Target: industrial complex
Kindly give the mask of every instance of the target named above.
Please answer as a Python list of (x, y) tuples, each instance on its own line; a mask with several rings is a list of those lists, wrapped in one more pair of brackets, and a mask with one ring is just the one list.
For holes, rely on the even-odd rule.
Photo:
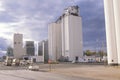
[(34, 62), (43, 62), (48, 63), (49, 61), (58, 62), (75, 62), (107, 62), (108, 60), (108, 64), (112, 65), (116, 65), (120, 64), (120, 60), (119, 47), (120, 43), (119, 42), (120, 39), (119, 34), (119, 25), (120, 25), (119, 21), (119, 17), (120, 13), (119, 8), (118, 10), (119, 5), (117, 1), (112, 1), (104, 0), (105, 14), (106, 27), (107, 45), (107, 52), (108, 58), (105, 56), (104, 55), (100, 56), (98, 54), (94, 55), (88, 56), (84, 54), (83, 53), (82, 26), (82, 18), (79, 13), (79, 7), (77, 6), (70, 6), (64, 9), (63, 13), (55, 20), (57, 21), (51, 22), (48, 26), (48, 40), (45, 40), (37, 42), (37, 47), (34, 45), (36, 45), (34, 41), (27, 41), (23, 42), (23, 34), (15, 33), (13, 39), (13, 50), (10, 46), (10, 48), (8, 48), (8, 52), (7, 57), (12, 57), (16, 59), (30, 60)]
[[(0, 25), (3, 30), (0, 35), (0, 80), (120, 80), (120, 0), (77, 0), (67, 1), (61, 0), (56, 1), (39, 0), (35, 1), (29, 0), (29, 5), (27, 0), (26, 1), (12, 0), (8, 1), (0, 0)], [(71, 5), (76, 3), (78, 5)], [(106, 31), (106, 36), (104, 35)]]
[(64, 10), (63, 14), (59, 17), (58, 18), (54, 23), (50, 23), (48, 27), (48, 40), (44, 40), (40, 42), (35, 43), (34, 41), (23, 41), (24, 35), (19, 33), (15, 33), (13, 37), (13, 49), (11, 48), (9, 48), (8, 52), (9, 54), (7, 55), (9, 59), (9, 57), (13, 57), (14, 59), (25, 60), (30, 60), (34, 62), (43, 62), (47, 63), (50, 60), (55, 62), (58, 61), (64, 61), (79, 62), (83, 57), (83, 52), (82, 35), (82, 19), (79, 13), (79, 7), (77, 6), (71, 6), (65, 9)]

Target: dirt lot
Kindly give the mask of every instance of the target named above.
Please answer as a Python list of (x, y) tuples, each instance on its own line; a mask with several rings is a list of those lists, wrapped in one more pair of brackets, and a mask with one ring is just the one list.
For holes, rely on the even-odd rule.
[(110, 67), (112, 66), (97, 65), (84, 65), (74, 64), (76, 65), (71, 64), (67, 64), (68, 68), (67, 67), (63, 68), (59, 68), (53, 69), (54, 74), (55, 73), (67, 75), (73, 76), (76, 77), (74, 76), (79, 77), (81, 77), (93, 79), (98, 80), (120, 80), (120, 65), (119, 67), (117, 66), (112, 67), (114, 66)]
[[(38, 74), (36, 75), (42, 74), (40, 75), (45, 74), (46, 71), (49, 75), (55, 76), (53, 75), (56, 74), (57, 74), (58, 78), (62, 79), (61, 78), (61, 76), (68, 77), (64, 79), (67, 80), (120, 80), (120, 66), (108, 66), (100, 64), (94, 64), (90, 63), (84, 64), (78, 64), (80, 63), (76, 64), (67, 63), (53, 64), (51, 67), (51, 71), (50, 69), (50, 65), (48, 64), (43, 64), (39, 63), (41, 64), (36, 64), (34, 65), (39, 65), (40, 67), (40, 71), (36, 73)], [(14, 66), (5, 66), (1, 64), (0, 66), (0, 70), (2, 70), (2, 73), (7, 73), (4, 71), (9, 71), (10, 74), (10, 71), (13, 71), (13, 73), (11, 72), (13, 76), (15, 69), (19, 74), (19, 71), (22, 75), (22, 73), (23, 71), (23, 75), (24, 73), (23, 70), (24, 71), (29, 75), (27, 76), (32, 76), (30, 75), (29, 74), (29, 70), (27, 70), (27, 66), (22, 66), (18, 67)], [(31, 73), (32, 74), (35, 72)], [(43, 76), (38, 76), (41, 77)], [(44, 78), (42, 79), (44, 80)]]

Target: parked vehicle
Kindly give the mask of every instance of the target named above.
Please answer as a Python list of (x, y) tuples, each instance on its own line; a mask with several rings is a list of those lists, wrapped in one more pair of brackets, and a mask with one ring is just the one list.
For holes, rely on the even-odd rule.
[(27, 68), (30, 70), (35, 71), (39, 71), (39, 66), (35, 65), (31, 65)]
[(13, 59), (12, 64), (12, 65), (17, 66), (21, 65), (20, 64), (20, 60), (18, 59)]
[(13, 58), (7, 57), (6, 58), (4, 62), (4, 65), (9, 66), (13, 65), (12, 64), (12, 62)]

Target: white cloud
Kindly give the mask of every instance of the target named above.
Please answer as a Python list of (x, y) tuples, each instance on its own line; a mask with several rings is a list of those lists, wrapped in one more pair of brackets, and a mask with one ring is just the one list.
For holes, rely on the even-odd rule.
[[(50, 1), (46, 0), (40, 0), (42, 1), (38, 0), (35, 1), (31, 0), (4, 0), (3, 3), (3, 5), (8, 14), (9, 14), (18, 20), (15, 21), (17, 22), (1, 23), (0, 22), (0, 26), (3, 26), (1, 27), (0, 28), (2, 30), (0, 36), (3, 37), (8, 38), (12, 37), (11, 34), (4, 34), (8, 32), (15, 33), (20, 33), (24, 34), (24, 38), (26, 39), (28, 38), (33, 40), (37, 40), (37, 41), (42, 39), (47, 38), (47, 24), (51, 22), (51, 20), (54, 20), (56, 16), (60, 16), (58, 15), (62, 14), (62, 10), (65, 8), (62, 8), (68, 6), (69, 2), (67, 1), (60, 0), (58, 1), (48, 0)], [(6, 15), (7, 17), (7, 14)]]
[(0, 57), (1, 57), (5, 55), (6, 55), (6, 51), (0, 49)]
[(0, 0), (0, 12), (2, 11), (6, 11), (5, 10), (2, 4), (2, 1)]

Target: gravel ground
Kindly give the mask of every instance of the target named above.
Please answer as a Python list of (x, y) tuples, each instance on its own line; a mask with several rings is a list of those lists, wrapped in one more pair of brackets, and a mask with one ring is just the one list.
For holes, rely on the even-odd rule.
[[(66, 63), (54, 64), (50, 65), (48, 64), (38, 63), (33, 65), (39, 65), (40, 69), (39, 71), (30, 71), (28, 70), (28, 66), (5, 66), (1, 64), (0, 65), (0, 78), (1, 76), (0, 80), (120, 80), (120, 66), (116, 67), (115, 66), (113, 67), (101, 64), (102, 63), (80, 63), (76, 64)], [(51, 65), (51, 69), (50, 71), (50, 67)], [(1, 78), (6, 78), (4, 79)], [(19, 74), (21, 75), (18, 75)]]

